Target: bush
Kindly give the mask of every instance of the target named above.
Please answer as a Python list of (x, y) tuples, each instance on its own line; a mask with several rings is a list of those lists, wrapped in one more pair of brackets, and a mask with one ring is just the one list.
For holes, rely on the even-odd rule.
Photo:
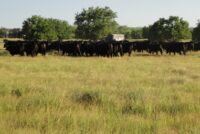
[(78, 94), (75, 94), (74, 97), (75, 101), (81, 104), (83, 104), (87, 106), (92, 105), (98, 105), (102, 104), (102, 95), (98, 92), (90, 91), (86, 91)]
[(14, 89), (16, 90), (12, 90), (11, 93), (13, 96), (20, 97), (22, 96), (22, 94), (19, 89)]

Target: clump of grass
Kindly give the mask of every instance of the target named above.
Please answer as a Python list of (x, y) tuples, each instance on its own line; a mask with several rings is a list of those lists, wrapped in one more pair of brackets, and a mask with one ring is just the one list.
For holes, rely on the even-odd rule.
[(172, 71), (171, 71), (173, 74), (182, 76), (187, 74), (186, 70), (182, 69), (172, 69)]
[(10, 53), (8, 51), (4, 50), (0, 50), (0, 56), (10, 56)]
[(143, 115), (147, 112), (146, 111), (145, 105), (137, 104), (126, 104), (122, 109), (122, 113), (125, 114), (132, 114), (139, 115)]
[(126, 101), (131, 102), (136, 102), (134, 103), (140, 102), (144, 102), (144, 90), (143, 89), (139, 89), (131, 92), (129, 92), (124, 96)]
[(18, 97), (21, 97), (22, 95), (21, 91), (19, 89), (15, 89), (11, 91), (11, 95)]
[(125, 103), (123, 107), (122, 108), (122, 113), (125, 114), (129, 114), (142, 115), (146, 115), (147, 111), (146, 107), (145, 106), (144, 91), (140, 89), (138, 90), (134, 90), (136, 91), (129, 92), (124, 96), (125, 98)]
[(74, 100), (79, 103), (84, 105), (85, 106), (97, 105), (101, 105), (102, 103), (102, 94), (99, 93), (101, 92), (95, 91), (84, 91), (86, 92), (77, 93), (73, 96)]
[(162, 112), (164, 112), (173, 116), (174, 116), (180, 113), (184, 113), (190, 110), (189, 109), (189, 108), (187, 104), (181, 103), (183, 104), (179, 103), (174, 103), (170, 104), (164, 104), (160, 106)]

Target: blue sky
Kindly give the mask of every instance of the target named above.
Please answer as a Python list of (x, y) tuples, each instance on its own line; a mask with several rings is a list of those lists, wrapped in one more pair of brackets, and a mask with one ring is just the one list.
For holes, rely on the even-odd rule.
[(101, 6), (99, 7), (109, 6), (113, 11), (117, 12), (118, 16), (117, 21), (120, 25), (126, 25), (134, 27), (146, 26), (151, 24), (155, 21), (162, 17), (167, 17), (171, 15), (176, 15), (181, 17), (189, 22), (191, 26), (196, 26), (197, 20), (200, 19), (200, 0), (0, 0), (0, 27), (6, 27), (10, 28), (21, 27), (24, 20), (29, 17), (33, 15), (40, 15), (44, 17), (51, 17), (66, 20), (72, 25), (74, 21), (75, 13), (80, 12), (83, 8), (87, 8), (91, 6)]

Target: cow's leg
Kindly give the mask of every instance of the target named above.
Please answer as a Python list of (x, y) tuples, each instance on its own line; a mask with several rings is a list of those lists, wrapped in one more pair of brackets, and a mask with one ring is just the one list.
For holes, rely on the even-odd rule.
[(63, 57), (65, 55), (65, 51), (63, 49), (62, 54)]

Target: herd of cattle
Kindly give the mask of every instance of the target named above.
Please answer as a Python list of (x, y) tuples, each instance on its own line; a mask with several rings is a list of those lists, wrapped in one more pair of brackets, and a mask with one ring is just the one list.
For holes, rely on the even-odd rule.
[(54, 41), (50, 42), (46, 41), (23, 41), (19, 40), (17, 41), (13, 41), (5, 40), (4, 43), (4, 48), (12, 55), (31, 56), (33, 57), (38, 55), (39, 53), (45, 56), (47, 52), (56, 51), (61, 54), (63, 55), (76, 56), (105, 56), (109, 57), (118, 56), (122, 56), (127, 53), (130, 56), (132, 52), (138, 52), (142, 53), (145, 52), (151, 54), (163, 54), (164, 52), (167, 54), (173, 54), (175, 55), (177, 53), (181, 55), (185, 55), (189, 51), (199, 51), (200, 49), (200, 43), (186, 42), (155, 42), (143, 41), (131, 42), (126, 40), (124, 41), (70, 41)]

